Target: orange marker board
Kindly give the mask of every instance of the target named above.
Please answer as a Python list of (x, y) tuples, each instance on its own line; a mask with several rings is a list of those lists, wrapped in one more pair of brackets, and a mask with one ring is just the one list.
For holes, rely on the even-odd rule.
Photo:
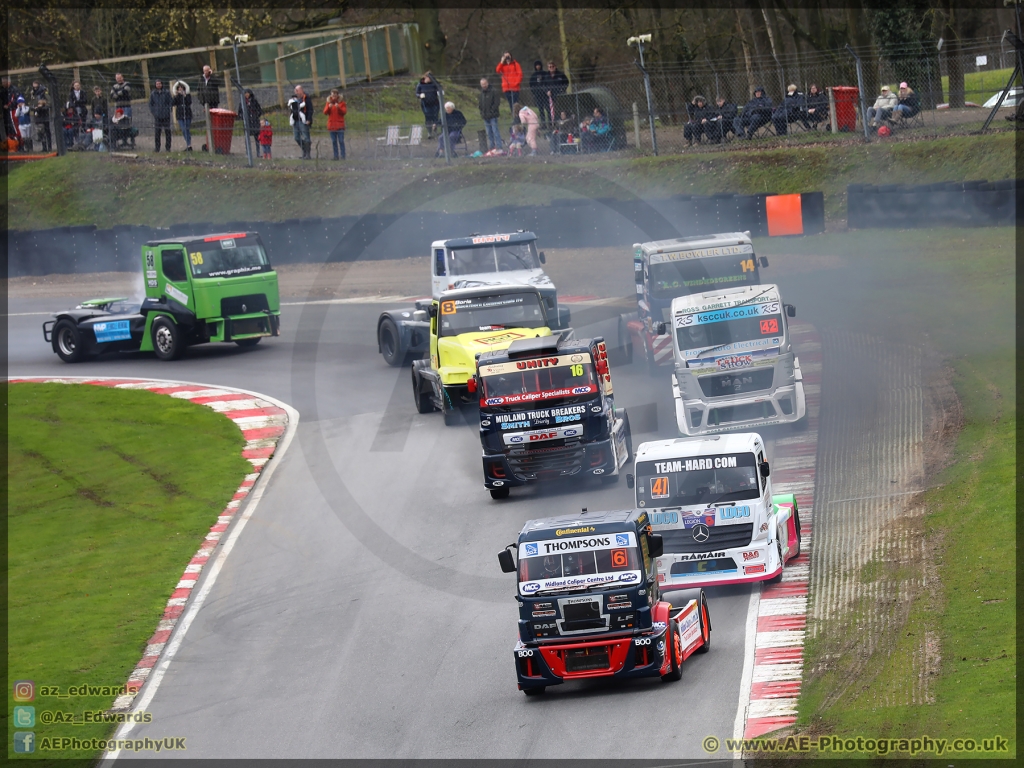
[(765, 201), (769, 236), (800, 235), (804, 233), (801, 200), (801, 194), (788, 194), (786, 195), (775, 195), (766, 197)]

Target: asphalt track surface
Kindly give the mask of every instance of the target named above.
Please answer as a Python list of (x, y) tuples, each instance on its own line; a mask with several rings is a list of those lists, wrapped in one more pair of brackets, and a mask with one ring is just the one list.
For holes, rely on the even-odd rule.
[[(41, 338), (41, 312), (63, 308), (66, 300), (9, 300), (8, 374), (126, 376), (168, 378), (247, 388), (284, 400), (302, 414), (297, 435), (149, 706), (153, 722), (133, 728), (131, 738), (186, 736), (188, 757), (507, 758), (707, 758), (700, 741), (708, 735), (731, 738), (737, 709), (751, 585), (708, 590), (714, 630), (711, 653), (687, 660), (682, 681), (585, 682), (549, 688), (547, 695), (529, 700), (516, 688), (512, 654), (517, 620), (514, 576), (500, 573), (496, 555), (530, 518), (581, 510), (632, 507), (632, 496), (624, 481), (610, 487), (592, 483), (514, 490), (510, 500), (492, 501), (482, 485), (478, 438), (469, 423), (446, 429), (439, 414), (416, 414), (407, 369), (388, 368), (377, 353), (374, 333), (379, 304), (326, 304), (283, 307), (283, 335), (248, 351), (224, 344), (193, 348), (179, 361), (165, 364), (146, 354), (115, 355), (72, 366), (62, 363)], [(632, 412), (634, 446), (643, 440), (676, 436), (667, 376), (652, 379), (641, 362), (613, 368), (617, 404)], [(659, 722), (660, 738), (623, 742), (619, 729), (604, 727), (642, 710)], [(575, 305), (574, 318), (588, 320), (611, 311)], [(574, 323), (580, 337), (613, 327)], [(787, 426), (762, 431), (770, 440)]]

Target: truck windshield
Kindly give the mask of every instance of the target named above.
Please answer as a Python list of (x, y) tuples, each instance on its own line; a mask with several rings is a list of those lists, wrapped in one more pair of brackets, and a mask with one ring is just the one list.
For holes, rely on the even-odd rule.
[(737, 453), (638, 463), (636, 485), (637, 503), (647, 507), (669, 507), (755, 499), (760, 496), (755, 457), (753, 453)]
[(230, 277), (266, 271), (270, 271), (270, 264), (262, 245), (252, 238), (242, 239), (236, 238), (189, 244), (189, 260), (194, 278)]
[(572, 402), (590, 397), (598, 391), (590, 353), (575, 354), (508, 362), (481, 366), (482, 397), (488, 405), (514, 405), (550, 399), (560, 399)]
[(784, 324), (781, 312), (782, 304), (776, 300), (697, 313), (676, 315), (674, 322), (676, 329), (678, 346), (684, 356), (713, 347), (752, 342), (744, 346), (752, 349), (780, 345), (784, 334)]
[(533, 269), (540, 268), (535, 241), (521, 243), (496, 243), (456, 248), (448, 250), (448, 275), (455, 276)]
[(441, 301), (439, 307), (439, 336), (455, 336), (465, 333), (513, 328), (541, 328), (547, 326), (547, 318), (537, 293), (515, 293), (502, 295), (482, 296), (460, 299), (446, 299)]
[(683, 295), (705, 292), (717, 288), (759, 284), (760, 280), (756, 258), (751, 252), (736, 255), (686, 259), (672, 261), (654, 262), (658, 255), (652, 256), (649, 268), (649, 279), (651, 295), (655, 298), (668, 299)]
[(521, 594), (526, 595), (555, 590), (584, 589), (605, 584), (632, 584), (642, 580), (635, 532), (609, 533), (542, 541), (520, 542), (519, 547), (519, 577)]

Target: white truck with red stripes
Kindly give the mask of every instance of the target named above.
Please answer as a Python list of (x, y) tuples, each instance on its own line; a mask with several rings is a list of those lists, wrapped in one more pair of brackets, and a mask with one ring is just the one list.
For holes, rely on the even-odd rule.
[(619, 346), (625, 350), (627, 361), (631, 361), (635, 346), (646, 360), (651, 375), (658, 375), (673, 363), (671, 334), (658, 332), (658, 324), (669, 321), (672, 300), (678, 297), (728, 287), (756, 285), (760, 283), (759, 267), (768, 267), (767, 258), (755, 256), (749, 232), (733, 232), (634, 244), (634, 271), (638, 312), (622, 315), (619, 324)]

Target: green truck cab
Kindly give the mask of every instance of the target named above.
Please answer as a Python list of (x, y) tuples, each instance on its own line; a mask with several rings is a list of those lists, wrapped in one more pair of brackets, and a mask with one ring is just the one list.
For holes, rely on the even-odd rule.
[(244, 347), (256, 345), (262, 337), (280, 335), (280, 304), (277, 278), (257, 233), (227, 233), (147, 242), (141, 249), (145, 297), (141, 302), (118, 298), (89, 300), (43, 324), (44, 338), (64, 362), (77, 362), (109, 351), (151, 351), (163, 361), (178, 358), (188, 346), (210, 342), (232, 342)]

